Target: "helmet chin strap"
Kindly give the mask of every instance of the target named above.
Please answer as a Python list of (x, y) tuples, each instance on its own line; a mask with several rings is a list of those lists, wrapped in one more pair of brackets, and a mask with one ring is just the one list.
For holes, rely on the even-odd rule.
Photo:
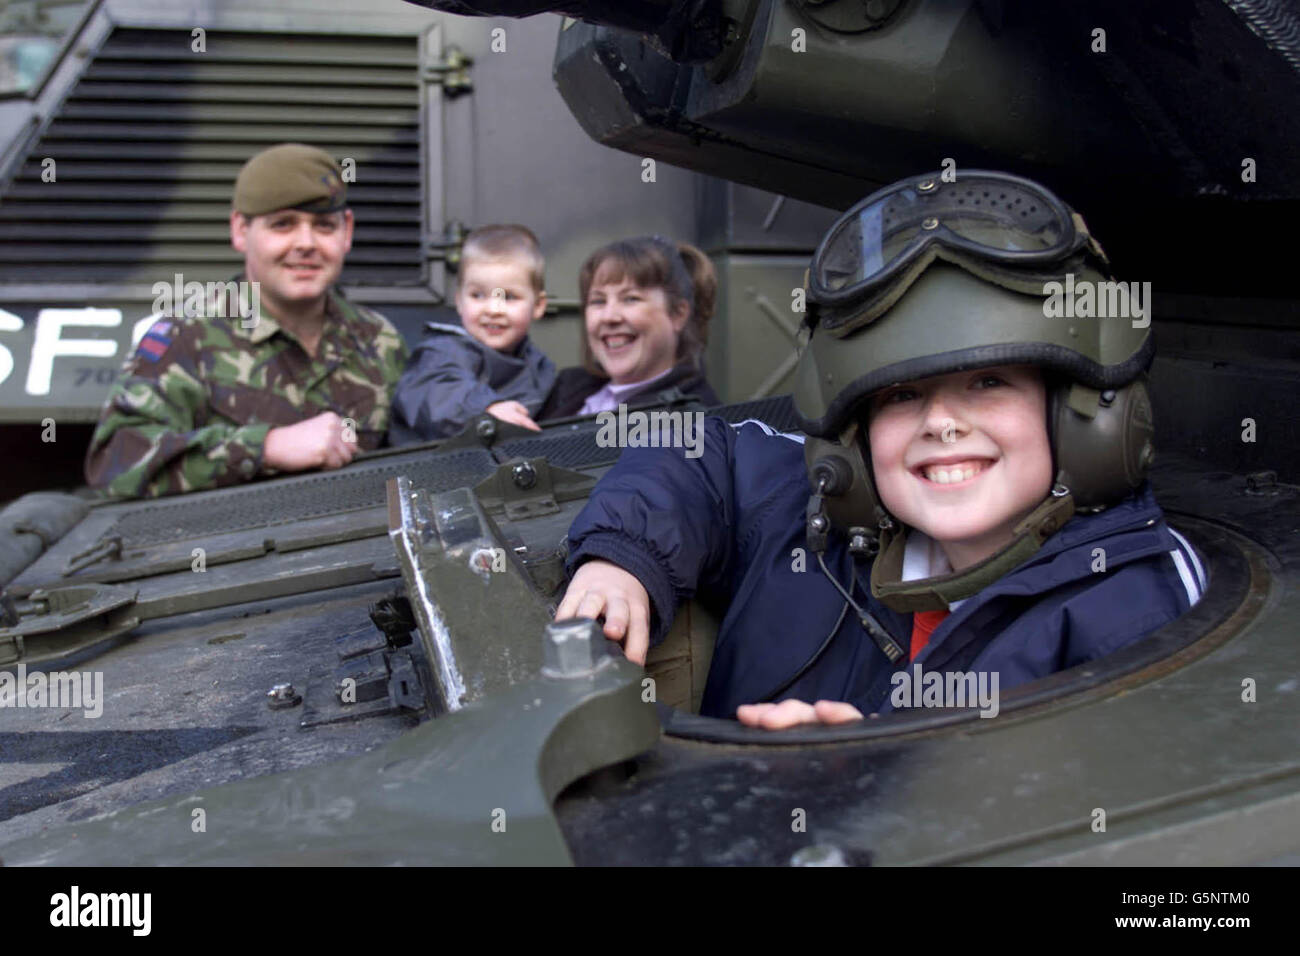
[(903, 613), (923, 611), (946, 610), (951, 603), (971, 596), (1000, 578), (1034, 554), (1048, 538), (1068, 522), (1076, 509), (1069, 490), (1058, 483), (1041, 503), (1013, 529), (1012, 541), (984, 560), (959, 572), (903, 582), (902, 577), (903, 559), (908, 529), (900, 524), (881, 529), (880, 550), (872, 566), (870, 583), (872, 595), (893, 610)]

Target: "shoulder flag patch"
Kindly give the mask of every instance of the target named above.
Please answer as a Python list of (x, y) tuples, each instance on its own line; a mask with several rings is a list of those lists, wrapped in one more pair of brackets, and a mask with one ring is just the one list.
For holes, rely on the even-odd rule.
[(172, 322), (168, 319), (164, 319), (155, 323), (141, 339), (137, 348), (137, 354), (153, 363), (159, 361), (171, 344)]

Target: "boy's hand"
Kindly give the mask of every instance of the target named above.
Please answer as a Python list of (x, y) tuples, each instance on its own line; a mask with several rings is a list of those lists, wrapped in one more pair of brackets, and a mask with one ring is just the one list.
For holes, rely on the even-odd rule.
[(595, 559), (582, 564), (575, 574), (557, 610), (555, 620), (577, 617), (596, 618), (603, 613), (605, 617), (604, 634), (609, 640), (623, 640), (623, 651), (629, 660), (644, 666), (649, 646), (649, 621), (650, 613), (648, 593), (636, 577), (617, 565), (607, 561)]
[(766, 703), (740, 706), (737, 711), (737, 718), (743, 725), (771, 730), (785, 729), (802, 724), (839, 724), (863, 719), (863, 714), (855, 707), (849, 703), (821, 700), (812, 705), (792, 698), (778, 703)]
[(518, 401), (501, 401), (488, 406), (485, 410), (493, 416), (505, 422), (521, 426), (527, 429), (540, 432), (541, 428), (532, 420), (526, 407)]
[(357, 450), (356, 440), (346, 441), (344, 437), (344, 422), (335, 412), (328, 411), (292, 425), (273, 428), (268, 431), (263, 450), (263, 462), (266, 467), (282, 471), (293, 472), (319, 467), (330, 469), (340, 468), (351, 461)]

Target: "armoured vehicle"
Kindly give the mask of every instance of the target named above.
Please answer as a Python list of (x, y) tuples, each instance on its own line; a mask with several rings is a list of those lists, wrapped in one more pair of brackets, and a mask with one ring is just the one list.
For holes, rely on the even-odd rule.
[[(1153, 283), (1158, 357), (1152, 373), (1159, 446), (1152, 482), (1171, 522), (1208, 559), (1209, 591), (1190, 613), (1129, 649), (1003, 695), (997, 720), (951, 711), (906, 712), (843, 726), (764, 732), (697, 715), (717, 610), (691, 604), (642, 672), (581, 623), (547, 626), (561, 588), (564, 532), (613, 456), (590, 419), (561, 422), (536, 435), (485, 420), (454, 441), (369, 455), (345, 469), (151, 502), (101, 503), (50, 493), (17, 501), (0, 515), (10, 561), (0, 577), (13, 601), (0, 636), (0, 661), (14, 677), (39, 672), (82, 691), (81, 706), (6, 708), (0, 798), (5, 863), (1300, 863), (1300, 781), (1293, 743), (1300, 707), (1300, 659), (1292, 640), (1299, 596), (1296, 307), (1282, 262), (1297, 198), (1297, 7), (1277, 0), (1020, 5), (976, 0), (649, 0), (627, 3), (428, 0), (441, 27), (490, 45), (518, 29), (555, 29), (553, 79), (581, 128), (648, 187), (682, 167), (739, 184), (700, 179), (693, 235), (713, 254), (723, 276), (724, 308), (709, 360), (729, 418), (797, 428), (786, 390), (794, 354), (792, 301), (812, 246), (836, 210), (907, 172), (996, 166), (1041, 179), (1085, 212), (1122, 275)], [(46, 145), (80, 135), (102, 150), (87, 107), (97, 83), (125, 82), (164, 37), (133, 34), (106, 3), (104, 42), (60, 68), (79, 78), (21, 154), (30, 180)], [(19, 223), (10, 192), (0, 206), (12, 250), (58, 222)], [(215, 62), (176, 88), (229, 85), (237, 69)], [(213, 157), (194, 145), (174, 163), (192, 172)], [(445, 86), (458, 60), (428, 67)]]

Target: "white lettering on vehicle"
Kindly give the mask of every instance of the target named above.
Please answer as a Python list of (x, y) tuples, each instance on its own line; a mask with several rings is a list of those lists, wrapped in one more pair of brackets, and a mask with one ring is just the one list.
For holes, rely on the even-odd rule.
[(82, 308), (78, 309), (42, 309), (37, 318), (25, 390), (29, 395), (42, 396), (49, 395), (55, 357), (73, 357), (112, 358), (117, 354), (118, 344), (115, 339), (62, 339), (62, 332), (65, 326), (91, 326), (105, 328), (118, 328), (122, 321), (121, 309)]

